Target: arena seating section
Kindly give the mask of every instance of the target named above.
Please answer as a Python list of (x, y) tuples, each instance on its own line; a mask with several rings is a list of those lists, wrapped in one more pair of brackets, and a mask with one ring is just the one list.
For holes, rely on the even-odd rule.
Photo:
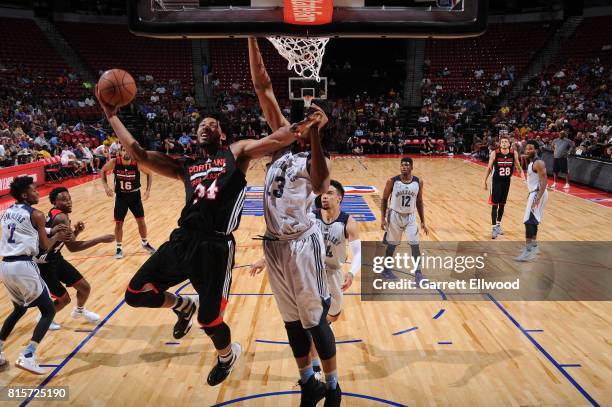
[[(214, 74), (214, 77), (220, 81), (217, 91), (230, 91), (232, 83), (239, 83), (242, 89), (252, 89), (252, 83), (249, 68), (247, 39), (215, 39), (210, 41), (211, 69)], [(259, 39), (258, 43), (268, 72), (271, 77), (276, 97), (280, 100), (285, 100), (288, 96), (288, 78), (291, 74), (287, 69), (287, 61), (281, 57), (271, 44), (270, 42), (264, 39)]]
[(612, 16), (597, 17), (585, 18), (572, 36), (565, 45), (560, 55), (567, 59), (572, 59), (574, 62), (581, 63), (590, 58), (599, 57), (603, 65), (607, 68), (612, 67), (612, 50), (602, 51), (603, 45), (612, 45)]
[(152, 75), (156, 82), (166, 82), (171, 79), (180, 80), (184, 92), (189, 92), (193, 89), (192, 56), (190, 40), (165, 40), (134, 36), (129, 31), (126, 25), (104, 24), (95, 24), (64, 22), (56, 22), (57, 27), (73, 47), (83, 58), (96, 75), (98, 71), (113, 68), (119, 68), (124, 69), (136, 76), (141, 75)]
[[(561, 22), (535, 22), (533, 23), (491, 24), (484, 35), (473, 38), (446, 40), (427, 40), (426, 44), (425, 57), (430, 59), (431, 63), (430, 79), (434, 82), (443, 86), (443, 90), (448, 92), (461, 91), (473, 94), (484, 88), (485, 84), (495, 72), (500, 72), (503, 67), (515, 66), (517, 75), (521, 74), (534, 56), (545, 44), (559, 26)], [(445, 77), (435, 76), (447, 65), (452, 74)], [(479, 66), (485, 71), (484, 76), (480, 79), (474, 78), (474, 72)]]

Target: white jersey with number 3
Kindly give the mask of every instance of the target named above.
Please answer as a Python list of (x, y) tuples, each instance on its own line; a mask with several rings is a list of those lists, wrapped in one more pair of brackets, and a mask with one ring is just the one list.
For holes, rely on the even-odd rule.
[(389, 208), (398, 213), (405, 214), (415, 213), (416, 209), (416, 202), (420, 187), (418, 177), (412, 175), (412, 179), (407, 183), (402, 182), (401, 177), (399, 175), (392, 178), (393, 185), (391, 194), (389, 198)]
[(0, 242), (0, 256), (4, 257), (13, 256), (33, 256), (37, 254), (39, 250), (39, 236), (31, 221), (31, 215), (34, 209), (29, 205), (16, 203), (9, 207), (3, 214), (0, 222), (2, 229), (2, 236)]
[(291, 240), (299, 237), (315, 224), (311, 214), (311, 210), (315, 197), (312, 191), (312, 185), (307, 166), (310, 153), (306, 152), (293, 153), (289, 148), (278, 153), (273, 157), (273, 161), (267, 171), (264, 190), (264, 213), (267, 229), (267, 234), (282, 240)]

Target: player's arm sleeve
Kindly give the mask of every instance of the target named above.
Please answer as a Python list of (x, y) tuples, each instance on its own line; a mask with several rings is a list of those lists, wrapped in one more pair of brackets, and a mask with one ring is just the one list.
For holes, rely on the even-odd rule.
[(349, 271), (354, 278), (360, 270), (362, 262), (361, 255), (361, 242), (359, 234), (359, 228), (357, 223), (351, 216), (347, 223), (347, 231), (351, 253), (352, 258), (351, 262), (351, 266)]

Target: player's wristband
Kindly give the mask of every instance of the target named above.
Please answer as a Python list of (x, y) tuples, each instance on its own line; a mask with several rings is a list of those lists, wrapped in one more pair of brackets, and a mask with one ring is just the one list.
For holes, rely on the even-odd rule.
[(361, 240), (354, 240), (348, 243), (351, 249), (352, 258), (351, 265), (349, 272), (354, 278), (360, 270), (361, 266)]
[(47, 227), (45, 227), (45, 231), (47, 235), (51, 235), (52, 231), (52, 229)]

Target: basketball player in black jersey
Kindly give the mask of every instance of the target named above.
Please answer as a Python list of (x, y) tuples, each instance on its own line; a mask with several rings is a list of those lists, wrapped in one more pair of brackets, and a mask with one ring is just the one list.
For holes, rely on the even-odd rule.
[[(85, 224), (79, 220), (74, 227), (74, 239), (66, 242), (57, 242), (48, 250), (41, 253), (37, 259), (41, 275), (47, 286), (54, 303), (55, 311), (58, 312), (71, 302), (66, 286), (76, 289), (77, 305), (70, 314), (73, 319), (78, 319), (82, 318), (89, 322), (95, 322), (99, 320), (99, 315), (86, 309), (85, 304), (89, 297), (91, 288), (88, 282), (74, 266), (64, 259), (60, 251), (65, 246), (71, 252), (82, 251), (101, 243), (111, 243), (114, 239), (113, 235), (103, 235), (90, 240), (76, 240), (77, 236), (85, 229)], [(59, 225), (71, 226), (69, 215), (72, 211), (72, 203), (69, 191), (63, 187), (59, 187), (52, 190), (49, 195), (50, 202), (53, 206), (48, 213), (45, 226), (49, 232), (57, 229)], [(60, 329), (59, 325), (53, 322), (49, 329), (54, 330)]]
[(501, 227), (501, 223), (508, 194), (511, 180), (515, 167), (519, 169), (519, 172), (524, 181), (524, 174), (520, 162), (518, 153), (514, 150), (510, 148), (510, 140), (507, 134), (500, 134), (500, 147), (491, 153), (484, 181), (484, 186), (485, 190), (489, 188), (488, 183), (489, 176), (493, 171), (492, 184), (490, 191), (491, 216), (492, 228), (492, 239), (496, 239), (499, 235), (503, 235), (503, 231)]
[(235, 245), (233, 231), (238, 227), (246, 191), (246, 174), (251, 159), (262, 157), (293, 143), (301, 133), (305, 133), (316, 123), (316, 119), (310, 118), (291, 126), (284, 126), (268, 136), (259, 140), (243, 140), (231, 143), (230, 125), (221, 114), (205, 115), (197, 127), (197, 146), (195, 156), (176, 159), (156, 151), (148, 151), (142, 148), (125, 127), (117, 116), (117, 108), (104, 103), (98, 96), (98, 100), (115, 132), (127, 152), (142, 166), (165, 176), (182, 182), (185, 190), (186, 202), (178, 222), (178, 227), (171, 233), (169, 241), (165, 243), (144, 263), (131, 280), (125, 294), (125, 300), (131, 307), (172, 308), (178, 318), (173, 334), (175, 338), (182, 338), (191, 328), (191, 318), (198, 307), (194, 299), (174, 295), (166, 290), (188, 279), (198, 294), (199, 304), (198, 321), (215, 346), (219, 360), (208, 376), (207, 383), (212, 386), (219, 384), (229, 375), (241, 353), (240, 344), (231, 342), (230, 327), (222, 320), (231, 284)]
[[(123, 237), (123, 224), (129, 208), (135, 218), (141, 238), (141, 246), (151, 254), (155, 253), (155, 248), (147, 241), (147, 229), (144, 216), (143, 200), (147, 200), (150, 194), (150, 190), (152, 185), (152, 175), (148, 172), (141, 170), (136, 161), (132, 160), (128, 152), (121, 146), (116, 157), (111, 159), (102, 167), (101, 180), (106, 193), (111, 198), (115, 193), (115, 205), (114, 210), (115, 228), (116, 250), (115, 258), (119, 259), (123, 257), (122, 239)], [(141, 186), (140, 179), (140, 172), (146, 173), (147, 183), (146, 189), (142, 197), (140, 191)], [(107, 174), (112, 171), (114, 175), (114, 192), (108, 185)]]

